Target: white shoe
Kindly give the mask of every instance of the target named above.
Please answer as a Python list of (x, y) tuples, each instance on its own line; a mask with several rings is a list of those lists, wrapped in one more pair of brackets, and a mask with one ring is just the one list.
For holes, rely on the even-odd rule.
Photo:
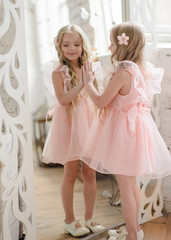
[(87, 227), (94, 233), (101, 231), (105, 229), (105, 227), (100, 224), (98, 224), (95, 220), (91, 219), (87, 220), (89, 221), (85, 221), (85, 226)]
[(117, 237), (122, 236), (124, 236), (128, 234), (126, 230), (126, 228), (127, 227), (123, 226), (121, 227), (117, 230), (115, 230), (113, 229), (108, 231), (108, 235), (111, 236)]
[(107, 239), (110, 240), (116, 240), (117, 238), (118, 237), (111, 236)]
[(81, 225), (79, 221), (77, 220), (69, 224), (67, 224), (64, 220), (64, 224), (63, 226), (66, 234), (70, 234), (74, 237), (77, 237), (86, 235), (91, 232), (90, 231), (87, 227), (81, 226), (77, 227), (77, 224)]
[[(123, 226), (117, 230), (112, 229), (114, 230), (109, 230), (108, 233), (109, 236), (119, 237), (120, 236), (126, 236), (128, 234), (126, 228), (126, 226)], [(137, 232), (138, 240), (143, 240), (144, 238), (144, 233), (142, 229)]]
[(107, 239), (110, 240), (126, 240), (126, 236), (119, 235), (121, 236), (117, 237), (111, 236)]
[(138, 240), (143, 240), (144, 238), (144, 233), (142, 229), (137, 232)]

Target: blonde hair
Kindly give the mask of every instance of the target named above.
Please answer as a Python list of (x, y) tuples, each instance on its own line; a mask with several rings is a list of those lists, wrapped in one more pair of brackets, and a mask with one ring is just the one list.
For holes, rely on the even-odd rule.
[[(143, 68), (144, 62), (144, 54), (145, 40), (145, 36), (143, 31), (139, 25), (133, 22), (124, 22), (122, 23), (114, 26), (111, 30), (111, 37), (116, 47), (116, 51), (112, 54), (111, 59), (113, 64), (113, 59), (117, 61), (121, 61), (126, 60), (132, 61), (138, 65)], [(123, 32), (125, 35), (129, 37), (128, 44), (129, 45), (123, 45), (125, 44), (120, 45), (117, 36), (121, 36)]]
[[(78, 60), (78, 63), (79, 67), (83, 66), (84, 62), (88, 60), (89, 56), (89, 43), (87, 38), (85, 34), (81, 28), (78, 25), (74, 24), (69, 24), (71, 25), (67, 25), (61, 28), (58, 33), (56, 39), (57, 43), (55, 46), (56, 49), (58, 54), (59, 61), (61, 65), (67, 65), (69, 69), (69, 73), (71, 77), (70, 81), (69, 88), (70, 89), (74, 88), (79, 82), (79, 78), (73, 67), (71, 63), (68, 59), (64, 57), (62, 49), (62, 44), (63, 36), (65, 33), (69, 33), (74, 32), (79, 34), (81, 40), (82, 46), (82, 53)], [(75, 108), (74, 102), (72, 101), (71, 105)], [(79, 94), (76, 99), (77, 102), (79, 98)]]
[(65, 26), (60, 29), (57, 35), (57, 42), (58, 44), (56, 46), (57, 54), (58, 52), (59, 62), (63, 65), (69, 65), (68, 67), (70, 68), (70, 64), (72, 69), (72, 66), (69, 60), (64, 57), (63, 54), (62, 48), (61, 48), (63, 36), (65, 33), (69, 33), (74, 32), (79, 34), (81, 39), (82, 47), (82, 53), (80, 59), (79, 57), (79, 62), (78, 62), (80, 67), (82, 66), (84, 62), (88, 60), (89, 54), (89, 43), (87, 37), (81, 28), (75, 24), (70, 24)]
[[(144, 54), (145, 40), (145, 36), (143, 31), (139, 25), (133, 22), (124, 22), (114, 26), (111, 30), (111, 37), (113, 41), (116, 48), (115, 52), (112, 54), (111, 58), (112, 64), (115, 60), (117, 61), (121, 61), (128, 60), (133, 62), (137, 64), (140, 68), (144, 69), (145, 68), (144, 63)], [(119, 45), (119, 41), (117, 37), (122, 35), (123, 32), (128, 37), (129, 37), (128, 41), (128, 45), (120, 44)], [(106, 107), (105, 107), (99, 111), (99, 117), (101, 117), (102, 113), (103, 113), (105, 117), (106, 110)]]

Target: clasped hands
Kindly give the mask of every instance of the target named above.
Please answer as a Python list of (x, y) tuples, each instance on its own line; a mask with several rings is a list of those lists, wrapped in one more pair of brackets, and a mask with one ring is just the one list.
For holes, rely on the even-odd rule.
[(82, 83), (85, 85), (89, 83), (93, 83), (94, 79), (94, 73), (92, 69), (92, 63), (88, 61), (87, 60), (81, 68), (82, 74)]

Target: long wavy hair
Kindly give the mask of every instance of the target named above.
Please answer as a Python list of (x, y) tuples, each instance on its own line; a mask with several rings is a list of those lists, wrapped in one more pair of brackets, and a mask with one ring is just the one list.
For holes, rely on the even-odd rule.
[[(69, 74), (71, 77), (69, 85), (69, 89), (71, 89), (75, 87), (75, 86), (79, 84), (79, 78), (73, 66), (72, 65), (71, 61), (64, 57), (62, 49), (62, 44), (63, 36), (65, 33), (69, 33), (73, 32), (78, 33), (81, 39), (82, 48), (82, 52), (80, 58), (79, 56), (78, 63), (79, 67), (83, 66), (84, 62), (86, 62), (89, 58), (89, 42), (87, 37), (83, 31), (78, 25), (74, 24), (70, 24), (61, 28), (58, 33), (56, 39), (57, 43), (55, 46), (55, 47), (57, 51), (59, 61), (61, 65), (67, 65), (69, 69)], [(75, 105), (74, 103), (75, 101), (72, 101), (71, 105), (75, 110)], [(95, 87), (98, 88), (96, 79), (94, 82)], [(77, 102), (79, 98), (79, 94), (76, 99), (76, 102)]]

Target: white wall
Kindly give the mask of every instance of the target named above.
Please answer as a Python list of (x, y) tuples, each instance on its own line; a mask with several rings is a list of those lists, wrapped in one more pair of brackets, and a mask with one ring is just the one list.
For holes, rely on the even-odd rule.
[(37, 37), (37, 32), (35, 10), (35, 5), (33, 4), (28, 3), (26, 0), (25, 5), (25, 12), (26, 32), (26, 37), (27, 57), (28, 77), (29, 97), (30, 103), (31, 113), (34, 113), (39, 107), (43, 105), (45, 100), (44, 97), (44, 86), (42, 77), (40, 69), (40, 64), (39, 51)]

